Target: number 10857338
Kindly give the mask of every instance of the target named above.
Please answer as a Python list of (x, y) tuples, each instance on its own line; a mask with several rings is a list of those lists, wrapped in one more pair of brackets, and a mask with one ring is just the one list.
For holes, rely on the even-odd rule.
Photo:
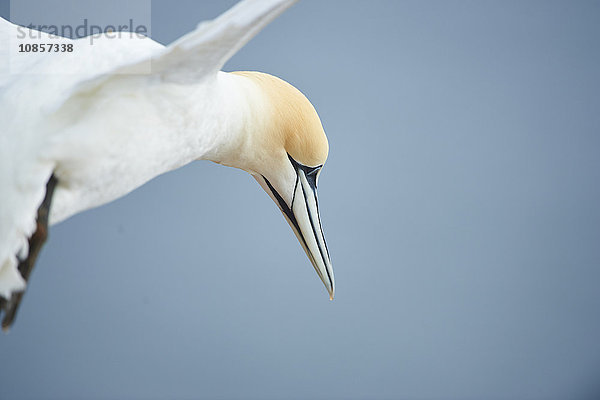
[(33, 53), (41, 52), (39, 53), (48, 52), (46, 53), (55, 52), (73, 52), (73, 44), (48, 43), (36, 44), (31, 44), (18, 44), (19, 52), (35, 52)]

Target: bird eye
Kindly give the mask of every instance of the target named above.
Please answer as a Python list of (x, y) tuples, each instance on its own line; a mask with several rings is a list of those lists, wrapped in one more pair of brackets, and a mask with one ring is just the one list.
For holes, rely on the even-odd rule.
[(323, 166), (318, 166), (316, 167), (304, 167), (303, 169), (305, 173), (306, 177), (307, 180), (310, 186), (315, 190), (317, 186), (317, 178), (318, 174), (322, 167)]
[(294, 168), (296, 169), (297, 173), (301, 170), (303, 171), (306, 178), (309, 183), (313, 189), (316, 189), (318, 175), (324, 165), (320, 165), (313, 167), (306, 166), (298, 162), (294, 159), (288, 154), (288, 157)]
[(316, 176), (321, 169), (322, 167), (322, 165), (315, 167), (306, 167), (305, 172), (307, 176)]

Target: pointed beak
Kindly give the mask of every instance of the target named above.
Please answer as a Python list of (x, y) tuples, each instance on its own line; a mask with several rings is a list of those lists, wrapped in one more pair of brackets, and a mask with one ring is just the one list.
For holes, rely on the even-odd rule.
[(329, 254), (321, 224), (317, 194), (317, 176), (322, 166), (314, 167), (307, 167), (296, 162), (293, 158), (289, 157), (296, 172), (296, 181), (290, 206), (286, 202), (268, 180), (263, 176), (266, 187), (259, 182), (277, 203), (289, 224), (296, 235), (313, 266), (329, 293), (331, 301), (333, 300), (335, 288), (333, 271)]

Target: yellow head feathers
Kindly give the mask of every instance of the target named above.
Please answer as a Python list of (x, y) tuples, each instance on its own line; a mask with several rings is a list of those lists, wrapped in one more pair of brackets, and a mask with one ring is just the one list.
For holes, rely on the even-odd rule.
[(288, 154), (296, 161), (307, 166), (317, 166), (325, 163), (328, 153), (328, 143), (319, 116), (310, 102), (298, 89), (278, 78), (264, 73), (249, 71), (237, 71), (231, 73), (248, 78), (260, 87), (269, 105), (270, 114), (267, 134), (273, 145), (282, 145)]

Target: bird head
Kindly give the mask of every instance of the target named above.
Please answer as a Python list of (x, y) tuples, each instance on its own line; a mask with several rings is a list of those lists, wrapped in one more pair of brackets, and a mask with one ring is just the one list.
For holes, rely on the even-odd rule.
[(297, 237), (313, 266), (329, 293), (331, 300), (334, 295), (334, 277), (329, 254), (322, 228), (317, 196), (317, 185), (320, 173), (328, 155), (328, 142), (318, 114), (307, 98), (297, 89), (283, 80), (267, 74), (256, 72), (232, 72), (237, 76), (246, 78), (253, 94), (250, 121), (244, 126), (248, 131), (239, 154), (243, 154), (233, 166), (244, 169), (252, 175), (278, 206)]

